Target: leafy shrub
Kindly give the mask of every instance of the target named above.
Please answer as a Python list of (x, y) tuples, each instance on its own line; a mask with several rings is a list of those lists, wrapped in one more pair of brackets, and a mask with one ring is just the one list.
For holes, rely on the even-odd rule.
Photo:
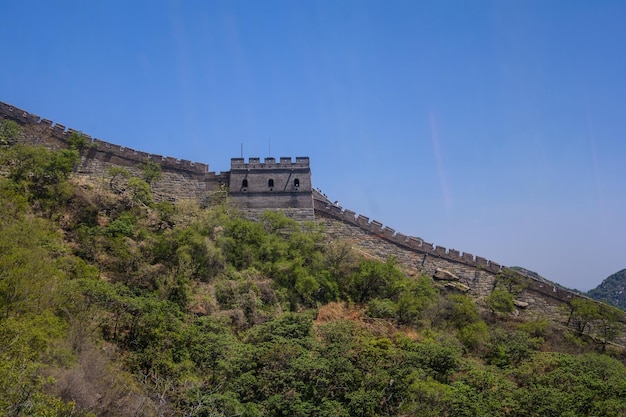
[(51, 211), (62, 205), (70, 197), (72, 192), (71, 188), (66, 182), (78, 160), (78, 152), (71, 150), (49, 151), (42, 147), (21, 145), (14, 145), (0, 156), (0, 162), (8, 167), (8, 177), (16, 188), (23, 192), (31, 203), (44, 210)]
[(73, 132), (68, 139), (69, 149), (78, 151), (80, 153), (89, 146), (89, 142), (83, 134), (79, 132)]
[(4, 119), (0, 124), (0, 145), (5, 145), (12, 144), (15, 140), (20, 134), (21, 128), (17, 122), (10, 120)]
[(135, 233), (135, 220), (132, 215), (124, 214), (114, 220), (105, 227), (105, 232), (107, 235), (112, 237), (123, 236), (132, 237)]
[(162, 177), (162, 169), (161, 165), (147, 158), (141, 165), (140, 167), (142, 171), (142, 178), (146, 183), (151, 184), (156, 181), (160, 180)]
[(525, 332), (517, 331), (507, 331), (503, 329), (497, 328), (492, 333), (488, 345), (488, 349), (485, 357), (488, 363), (495, 365), (502, 368), (512, 366), (517, 366), (522, 362), (532, 357), (533, 355), (543, 342), (543, 338), (534, 338)]
[(467, 349), (472, 350), (477, 350), (483, 346), (486, 342), (488, 337), (488, 328), (485, 322), (481, 321), (478, 321), (467, 325), (460, 329), (458, 333), (458, 337), (461, 342)]
[(514, 299), (512, 294), (504, 290), (499, 289), (495, 289), (485, 300), (487, 305), (491, 311), (495, 314), (509, 314), (513, 312), (515, 307), (513, 301)]
[(392, 319), (396, 318), (397, 312), (397, 306), (395, 302), (391, 300), (387, 299), (377, 299), (379, 298), (371, 300), (368, 304), (367, 309), (367, 316), (375, 318), (387, 318)]
[(146, 205), (150, 205), (153, 201), (153, 197), (151, 192), (150, 185), (145, 181), (139, 178), (132, 177), (128, 179), (127, 185), (133, 196), (135, 200), (142, 203)]
[(390, 258), (385, 262), (367, 259), (362, 261), (355, 272), (350, 277), (346, 290), (347, 294), (355, 301), (363, 304), (373, 298), (390, 298), (397, 294), (398, 285), (405, 277), (403, 273), (396, 267), (397, 262), (394, 258)]
[(452, 294), (447, 297), (440, 306), (438, 321), (445, 325), (451, 325), (456, 328), (460, 329), (470, 324), (477, 322), (480, 318), (478, 307), (472, 298), (464, 294)]
[(522, 323), (518, 325), (518, 329), (528, 334), (533, 337), (544, 337), (548, 334), (549, 330), (549, 323), (547, 319), (541, 319), (539, 320), (535, 320)]

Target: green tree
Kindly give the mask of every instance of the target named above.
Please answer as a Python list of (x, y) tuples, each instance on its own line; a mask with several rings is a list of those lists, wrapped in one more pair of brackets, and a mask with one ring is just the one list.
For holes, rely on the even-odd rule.
[(416, 280), (410, 280), (406, 279), (402, 285), (403, 289), (399, 293), (397, 304), (397, 319), (399, 324), (410, 324), (415, 325), (422, 317), (426, 309), (432, 306), (437, 301), (438, 292), (434, 286), (431, 278), (423, 276), (419, 276)]
[(514, 376), (519, 388), (515, 392), (518, 402), (524, 406), (511, 415), (520, 416), (623, 416), (626, 412), (626, 402), (623, 395), (626, 391), (626, 373), (623, 364), (609, 356), (592, 353), (576, 355), (548, 352), (543, 352), (535, 355), (532, 361), (528, 361), (514, 371)]
[(522, 362), (531, 358), (543, 342), (543, 338), (534, 338), (524, 332), (518, 331), (509, 331), (499, 328), (497, 328), (492, 331), (485, 356), (487, 362), (502, 368), (519, 365)]
[(142, 179), (150, 185), (162, 178), (162, 169), (161, 165), (155, 162), (150, 159), (146, 159), (141, 165)]
[(524, 404), (520, 405), (514, 397), (517, 386), (508, 373), (500, 368), (489, 365), (485, 365), (483, 361), (472, 358), (468, 358), (463, 364), (462, 372), (455, 376), (456, 380), (452, 385), (454, 389), (452, 401), (454, 410), (450, 415), (469, 417), (491, 417), (496, 416), (503, 417), (513, 415), (523, 417)]
[(487, 305), (493, 314), (501, 314), (505, 315), (510, 314), (514, 311), (513, 294), (507, 291), (499, 289), (494, 289), (491, 294), (487, 297), (485, 301)]
[(375, 297), (386, 298), (392, 297), (397, 294), (398, 286), (399, 282), (405, 278), (404, 274), (397, 268), (397, 261), (393, 258), (389, 258), (386, 262), (382, 262), (368, 259), (361, 261), (357, 269), (351, 276), (345, 289), (355, 302), (364, 303)]
[(366, 313), (369, 317), (389, 319), (396, 319), (398, 312), (398, 305), (393, 300), (387, 299), (382, 299), (376, 298), (371, 300), (368, 304)]
[(69, 150), (76, 150), (80, 155), (90, 144), (89, 142), (82, 132), (73, 132), (68, 139)]
[(150, 186), (147, 182), (139, 178), (132, 177), (127, 180), (127, 186), (135, 200), (145, 205), (149, 205), (153, 203), (153, 196), (151, 191)]
[(458, 337), (460, 341), (467, 349), (472, 350), (479, 350), (486, 344), (488, 335), (488, 327), (484, 321), (478, 321), (467, 325), (458, 330)]
[(21, 132), (21, 128), (17, 122), (11, 120), (5, 119), (0, 124), (0, 145), (4, 146), (13, 143), (18, 136), (19, 136)]
[(602, 347), (602, 351), (606, 350), (607, 344), (614, 340), (622, 333), (624, 316), (624, 312), (612, 306), (603, 303), (598, 306), (598, 320), (594, 323), (595, 339)]
[(461, 329), (480, 320), (480, 315), (478, 307), (472, 298), (465, 294), (454, 294), (447, 296), (440, 306), (437, 316), (437, 320), (443, 320), (442, 325), (443, 327), (450, 325), (457, 329)]
[(570, 313), (568, 319), (568, 325), (573, 327), (575, 330), (581, 334), (585, 334), (589, 329), (591, 322), (599, 318), (600, 316), (599, 303), (587, 298), (575, 298), (569, 302)]
[(279, 212), (267, 210), (261, 216), (260, 220), (264, 227), (267, 233), (280, 235), (285, 237), (289, 237), (298, 231), (299, 227), (298, 223), (292, 219)]
[(7, 150), (2, 157), (2, 161), (8, 168), (8, 177), (18, 189), (26, 195), (29, 200), (45, 209), (56, 207), (69, 198), (72, 192), (66, 181), (69, 177), (78, 161), (78, 152), (71, 150), (49, 151), (42, 147), (22, 145), (16, 145)]
[(226, 224), (223, 236), (218, 239), (217, 243), (223, 250), (227, 260), (236, 268), (241, 270), (252, 266), (259, 258), (261, 249), (264, 245), (267, 238), (266, 232), (261, 224), (249, 221), (242, 218), (233, 218)]
[(446, 415), (451, 415), (452, 409), (452, 398), (454, 398), (454, 390), (450, 385), (442, 383), (427, 377), (423, 377), (417, 373), (407, 391), (407, 401), (403, 404), (401, 409), (404, 415), (417, 415), (427, 417), (434, 417)]
[(4, 225), (0, 224), (0, 317), (7, 317), (31, 312), (38, 313), (53, 307), (58, 301), (59, 287), (65, 275), (55, 267), (54, 257), (51, 252), (55, 250), (62, 250), (60, 238), (53, 230), (49, 223), (41, 219), (31, 219), (19, 217)]
[(90, 274), (81, 263), (69, 254), (52, 222), (34, 216), (17, 196), (6, 192), (5, 188), (10, 179), (0, 179), (0, 207), (3, 213), (0, 226), (0, 414), (12, 416), (45, 415), (87, 415), (76, 408), (73, 403), (66, 403), (52, 394), (50, 388), (52, 381), (45, 377), (45, 370), (53, 369), (72, 357), (67, 343), (68, 323), (65, 317), (76, 312), (77, 300), (81, 296), (69, 280)]
[(122, 236), (131, 237), (135, 234), (135, 221), (134, 217), (129, 214), (123, 214), (108, 224), (105, 228), (105, 234), (106, 234), (112, 237)]
[(523, 292), (527, 288), (528, 284), (525, 277), (513, 270), (505, 268), (499, 272), (496, 276), (495, 281), (495, 288), (499, 288), (506, 291), (515, 296)]

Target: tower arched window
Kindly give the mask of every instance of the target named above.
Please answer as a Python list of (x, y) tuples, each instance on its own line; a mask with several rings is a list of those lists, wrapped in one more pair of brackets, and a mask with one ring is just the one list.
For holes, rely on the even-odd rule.
[(294, 179), (294, 187), (298, 188), (300, 186), (300, 182), (299, 179), (295, 178), (297, 179)]
[(274, 188), (274, 181), (273, 179), (269, 179), (268, 182), (268, 187), (272, 188), (273, 186)]
[(247, 188), (248, 186), (248, 181), (247, 179), (243, 179), (242, 184), (242, 188)]

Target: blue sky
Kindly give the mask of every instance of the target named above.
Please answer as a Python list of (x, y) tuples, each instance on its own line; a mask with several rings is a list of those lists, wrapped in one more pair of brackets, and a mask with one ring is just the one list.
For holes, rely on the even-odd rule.
[(626, 265), (626, 33), (624, 1), (364, 1), (22, 1), (0, 0), (0, 100), (96, 137), (143, 151), (208, 163), (212, 171), (228, 171), (231, 157), (239, 157), (242, 143), (244, 156), (310, 156), (314, 185), (344, 206), (405, 234), (417, 236), (435, 244), (478, 255), (509, 266), (520, 264), (566, 286), (587, 290)]

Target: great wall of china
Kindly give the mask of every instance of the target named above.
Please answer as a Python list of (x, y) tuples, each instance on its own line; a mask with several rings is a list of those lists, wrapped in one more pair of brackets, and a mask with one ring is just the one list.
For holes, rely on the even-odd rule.
[[(309, 187), (315, 221), (323, 223), (330, 238), (348, 241), (360, 253), (383, 260), (393, 255), (407, 273), (434, 275), (437, 270), (447, 270), (453, 278), (448, 280), (450, 290), (466, 291), (481, 303), (494, 290), (496, 275), (505, 267), (486, 258), (434, 245), (398, 232), (382, 223), (333, 204), (311, 187), (309, 171)], [(163, 178), (152, 186), (156, 198), (173, 200), (193, 198), (203, 200), (211, 193), (230, 183), (230, 172), (215, 173), (210, 171), (206, 164), (146, 153), (114, 144), (82, 134), (92, 144), (83, 154), (77, 174), (88, 177), (103, 178), (107, 176), (108, 169), (115, 166), (123, 167), (138, 175), (140, 163), (150, 160), (160, 164), (163, 171)], [(526, 288), (516, 296), (516, 314), (522, 317), (545, 317), (562, 324), (566, 322), (568, 311), (561, 306), (575, 298), (584, 296), (556, 285), (516, 272), (526, 282)], [(13, 120), (22, 126), (20, 142), (43, 145), (55, 149), (67, 147), (67, 139), (76, 131), (0, 101), (0, 120), (7, 119)], [(263, 165), (259, 158), (249, 158), (248, 165), (242, 158), (233, 158), (230, 165), (240, 169)], [(305, 163), (303, 157), (293, 163), (290, 158), (281, 158), (280, 163), (285, 167)], [(626, 330), (616, 342), (626, 346)], [(266, 194), (258, 197), (266, 203), (270, 197)], [(305, 164), (308, 170), (308, 157)], [(295, 210), (307, 210), (300, 207)]]

